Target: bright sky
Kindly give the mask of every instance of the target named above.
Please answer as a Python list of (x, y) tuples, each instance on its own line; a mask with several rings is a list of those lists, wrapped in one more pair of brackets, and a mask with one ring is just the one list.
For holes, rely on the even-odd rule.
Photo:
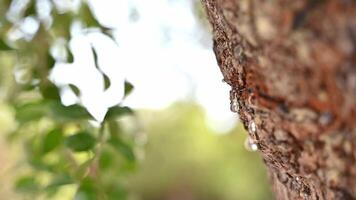
[[(73, 27), (72, 33), (74, 37), (71, 42), (71, 46), (75, 59), (74, 64), (57, 64), (52, 73), (52, 79), (58, 84), (64, 84), (71, 83), (77, 85), (82, 91), (82, 102), (97, 119), (102, 119), (108, 107), (119, 103), (123, 95), (123, 81), (127, 79), (135, 85), (135, 91), (125, 100), (124, 104), (137, 108), (162, 109), (178, 100), (193, 99), (203, 106), (207, 114), (207, 122), (209, 126), (222, 133), (232, 128), (238, 118), (230, 111), (229, 94), (229, 86), (222, 82), (222, 75), (216, 63), (215, 56), (211, 48), (206, 48), (199, 42), (203, 33), (192, 12), (191, 0), (93, 0), (90, 1), (95, 9), (95, 13), (102, 24), (115, 28), (115, 36), (117, 40), (118, 46), (106, 36), (96, 33), (85, 35), (80, 32), (79, 25)], [(103, 71), (110, 77), (112, 85), (107, 91), (103, 91), (103, 79), (95, 67), (89, 44), (93, 43), (99, 54), (99, 64)], [(68, 89), (64, 91), (63, 101), (67, 104), (72, 103), (76, 96)], [(139, 17), (135, 22), (130, 19), (131, 9), (136, 9)]]

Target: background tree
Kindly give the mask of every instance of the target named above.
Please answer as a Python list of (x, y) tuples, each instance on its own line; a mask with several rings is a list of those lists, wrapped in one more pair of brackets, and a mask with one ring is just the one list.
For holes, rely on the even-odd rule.
[[(1, 92), (0, 101), (10, 106), (14, 111), (17, 124), (13, 131), (7, 136), (10, 141), (19, 140), (24, 143), (24, 158), (27, 162), (15, 184), (16, 191), (25, 193), (25, 198), (48, 199), (56, 195), (62, 185), (75, 185), (77, 189), (74, 199), (126, 199), (125, 176), (131, 171), (135, 169), (136, 160), (134, 152), (135, 137), (138, 130), (134, 114), (130, 108), (120, 104), (109, 108), (103, 120), (95, 119), (80, 102), (80, 89), (74, 85), (55, 85), (49, 78), (50, 71), (56, 63), (72, 63), (74, 59), (69, 45), (74, 24), (81, 24), (78, 31), (88, 34), (93, 32), (104, 34), (113, 39), (111, 33), (111, 29), (100, 24), (94, 15), (88, 1), (79, 1), (78, 6), (67, 6), (64, 1), (22, 1), (0, 0), (0, 53), (1, 63), (0, 74)], [(68, 106), (63, 105), (60, 97), (61, 91), (68, 87), (78, 96), (79, 102)], [(110, 81), (107, 75), (102, 72), (98, 63), (98, 57), (95, 47), (91, 47), (96, 68), (103, 77), (105, 90), (110, 87)], [(123, 129), (122, 124), (117, 119), (125, 115), (132, 115), (132, 130)], [(133, 89), (133, 85), (126, 81), (124, 99)]]
[(305, 0), (297, 1), (276, 0), (266, 1), (244, 0), (203, 0), (209, 20), (213, 26), (214, 49), (218, 63), (226, 81), (231, 87), (231, 109), (239, 113), (240, 117), (249, 133), (250, 144), (259, 149), (267, 166), (277, 199), (356, 199), (356, 122), (356, 80), (356, 1), (322, 0)]

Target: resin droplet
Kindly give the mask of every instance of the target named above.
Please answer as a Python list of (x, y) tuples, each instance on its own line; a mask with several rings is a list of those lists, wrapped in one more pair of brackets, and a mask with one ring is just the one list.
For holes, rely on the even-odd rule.
[(248, 132), (251, 134), (255, 134), (255, 133), (257, 129), (256, 125), (254, 121), (250, 121), (249, 125), (248, 126)]
[(247, 139), (246, 137), (245, 144), (245, 148), (249, 151), (256, 151), (258, 150), (258, 146), (249, 136)]
[(238, 100), (234, 98), (234, 99), (231, 100), (230, 104), (230, 108), (232, 112), (236, 112), (236, 114), (239, 110), (239, 105)]

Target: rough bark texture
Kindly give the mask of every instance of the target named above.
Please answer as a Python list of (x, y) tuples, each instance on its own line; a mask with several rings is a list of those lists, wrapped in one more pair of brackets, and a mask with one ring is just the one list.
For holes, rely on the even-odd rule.
[(243, 123), (249, 131), (250, 141), (257, 145), (268, 168), (276, 199), (356, 199), (356, 32), (356, 1), (350, 0), (202, 0), (213, 28), (214, 50), (225, 81), (231, 86), (231, 110), (238, 112)]

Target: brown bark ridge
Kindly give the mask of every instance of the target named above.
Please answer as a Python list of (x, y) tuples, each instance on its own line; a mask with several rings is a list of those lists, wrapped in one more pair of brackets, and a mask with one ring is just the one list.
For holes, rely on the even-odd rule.
[(343, 199), (347, 200), (356, 198), (356, 39), (356, 1), (350, 0), (202, 0), (213, 29), (214, 51), (225, 82), (231, 86), (231, 109), (237, 112), (249, 133), (250, 141), (257, 146), (267, 166), (276, 199), (311, 199), (320, 200)]

